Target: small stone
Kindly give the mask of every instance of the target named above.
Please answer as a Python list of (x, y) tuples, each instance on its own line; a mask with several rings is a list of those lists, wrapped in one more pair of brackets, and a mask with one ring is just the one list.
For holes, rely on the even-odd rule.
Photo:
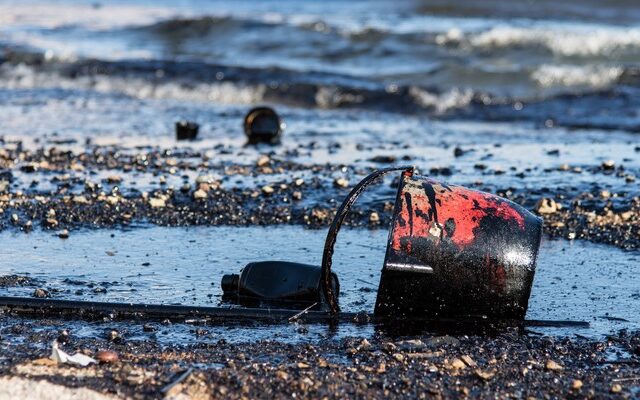
[(4, 193), (4, 192), (8, 191), (9, 186), (10, 184), (8, 181), (4, 180), (0, 180), (0, 193)]
[(274, 189), (273, 187), (269, 185), (266, 185), (261, 188), (263, 194), (268, 195), (270, 195), (274, 193)]
[(297, 367), (300, 369), (306, 369), (310, 368), (310, 365), (303, 362), (299, 362), (298, 364), (297, 362)]
[(106, 198), (107, 203), (108, 203), (113, 206), (115, 206), (119, 201), (120, 200), (118, 196), (114, 195), (111, 195)]
[(61, 239), (68, 239), (69, 237), (69, 231), (67, 229), (63, 229), (58, 233), (58, 237)]
[(119, 175), (112, 175), (107, 177), (107, 182), (111, 184), (121, 183), (122, 179)]
[(475, 372), (476, 376), (485, 381), (487, 381), (491, 380), (495, 376), (495, 372), (489, 371), (483, 371), (479, 369), (478, 368)]
[(265, 155), (261, 155), (258, 159), (256, 163), (257, 166), (259, 167), (263, 167), (269, 164), (270, 162), (271, 161), (269, 156)]
[(405, 358), (403, 357), (405, 356), (400, 353), (394, 353), (393, 356), (393, 358), (399, 362), (403, 362)]
[(154, 326), (151, 324), (148, 323), (143, 325), (143, 331), (146, 332), (152, 332), (156, 330)]
[(365, 337), (360, 343), (358, 346), (358, 350), (367, 350), (371, 348), (371, 344)]
[(574, 232), (569, 232), (567, 235), (567, 239), (570, 240), (574, 240), (576, 237), (576, 233)]
[(299, 186), (303, 186), (305, 183), (304, 179), (300, 178), (299, 178), (297, 179), (296, 179), (294, 183), (295, 183), (295, 185), (299, 187)]
[(50, 295), (48, 291), (44, 289), (40, 288), (36, 288), (33, 294), (33, 297), (40, 298), (48, 298)]
[(302, 193), (299, 191), (295, 191), (292, 193), (292, 197), (293, 199), (298, 201), (302, 199)]
[(371, 212), (371, 214), (369, 216), (369, 222), (375, 224), (380, 222), (380, 217), (378, 213), (376, 212)]
[(541, 198), (537, 203), (535, 207), (535, 211), (539, 214), (552, 214), (558, 211), (558, 206), (556, 202), (552, 199), (548, 198)]
[(466, 368), (466, 364), (460, 359), (458, 358), (454, 358), (449, 364), (451, 368), (456, 369), (462, 369)]
[(284, 381), (288, 380), (289, 376), (285, 371), (279, 370), (276, 373), (277, 378)]
[(621, 385), (616, 383), (612, 385), (611, 390), (612, 393), (620, 393), (622, 391), (622, 387)]
[(572, 381), (572, 389), (575, 390), (579, 390), (582, 388), (583, 384), (582, 380), (576, 379)]
[(552, 360), (547, 360), (545, 366), (546, 369), (552, 371), (558, 371), (563, 370), (563, 367), (559, 364), (556, 362)]
[(205, 175), (201, 175), (197, 176), (196, 180), (196, 184), (208, 183), (212, 183), (216, 180), (215, 179), (213, 175), (207, 175), (209, 174)]
[(73, 202), (77, 204), (87, 204), (89, 203), (85, 196), (79, 195), (73, 197)]
[(194, 201), (195, 200), (202, 200), (207, 199), (208, 195), (204, 190), (201, 189), (197, 189), (193, 194)]
[(605, 160), (607, 161), (603, 161), (601, 167), (605, 170), (613, 170), (615, 167), (615, 161), (613, 160)]
[(635, 182), (636, 179), (634, 175), (629, 174), (625, 176), (625, 179), (626, 183), (631, 183)]
[(477, 363), (468, 355), (464, 355), (460, 357), (464, 363), (468, 366), (473, 368), (477, 367)]
[(605, 190), (604, 190), (600, 192), (600, 197), (603, 199), (607, 199), (611, 197), (611, 193), (609, 191)]
[(99, 362), (104, 363), (114, 363), (118, 361), (119, 357), (117, 353), (113, 351), (107, 350), (101, 350), (97, 352), (95, 357)]
[(334, 185), (338, 187), (345, 188), (349, 186), (349, 182), (347, 179), (343, 178), (338, 178), (334, 180)]
[(120, 337), (119, 333), (115, 330), (112, 330), (107, 333), (107, 339), (111, 341), (116, 341), (120, 339)]
[(150, 198), (148, 201), (149, 205), (153, 208), (164, 208), (166, 205), (166, 203), (164, 199), (158, 198)]

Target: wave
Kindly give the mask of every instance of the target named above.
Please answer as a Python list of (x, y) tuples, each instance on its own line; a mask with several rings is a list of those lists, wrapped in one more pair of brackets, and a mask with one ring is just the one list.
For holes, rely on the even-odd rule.
[(456, 46), (465, 48), (494, 49), (523, 48), (543, 48), (556, 55), (567, 57), (602, 57), (621, 56), (640, 55), (640, 28), (612, 27), (597, 27), (578, 25), (553, 25), (547, 26), (536, 24), (529, 27), (510, 26), (506, 25), (494, 27), (488, 30), (476, 32), (465, 32), (456, 28), (437, 35), (435, 39), (439, 45)]
[[(637, 70), (609, 70), (609, 79), (622, 81), (621, 85), (580, 93), (561, 93), (546, 97), (529, 99), (504, 97), (486, 92), (460, 88), (443, 89), (413, 85), (392, 85), (373, 82), (366, 83), (356, 78), (350, 80), (348, 76), (267, 68), (250, 68), (194, 62), (148, 61), (144, 60), (126, 61), (85, 60), (77, 62), (63, 62), (24, 56), (15, 56), (0, 62), (0, 89), (85, 91), (109, 95), (123, 95), (135, 98), (237, 104), (275, 103), (308, 108), (373, 110), (445, 119), (456, 118), (497, 121), (531, 121), (545, 126), (549, 124), (578, 128), (617, 129), (640, 131), (640, 116), (632, 119), (640, 105), (640, 75)], [(594, 78), (584, 78), (581, 70), (566, 66), (557, 70), (551, 65), (537, 71), (541, 83), (570, 85), (581, 84)], [(595, 69), (592, 76), (598, 76), (599, 72)]]
[(587, 65), (588, 66), (566, 65), (542, 65), (532, 73), (532, 79), (537, 82), (540, 86), (547, 87), (555, 87), (562, 86), (566, 87), (575, 86), (585, 86), (595, 88), (600, 88), (609, 86), (617, 82), (625, 71), (623, 67), (617, 66)]

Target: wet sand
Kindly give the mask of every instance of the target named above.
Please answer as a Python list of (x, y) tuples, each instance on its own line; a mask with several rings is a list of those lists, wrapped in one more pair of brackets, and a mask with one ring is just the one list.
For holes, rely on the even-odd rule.
[[(46, 381), (70, 387), (89, 388), (105, 394), (136, 398), (158, 398), (184, 395), (194, 398), (226, 397), (231, 398), (339, 398), (349, 397), (370, 398), (390, 397), (409, 398), (511, 397), (526, 398), (634, 398), (639, 394), (640, 359), (640, 335), (626, 331), (595, 341), (579, 337), (559, 338), (538, 335), (534, 330), (502, 329), (500, 333), (478, 335), (434, 336), (417, 335), (407, 339), (381, 334), (370, 338), (352, 337), (337, 341), (291, 344), (270, 340), (240, 344), (231, 344), (222, 339), (215, 343), (161, 346), (154, 341), (152, 332), (146, 340), (130, 340), (106, 331), (103, 338), (79, 339), (71, 332), (68, 336), (54, 329), (40, 329), (41, 324), (63, 327), (58, 321), (42, 320), (38, 322), (7, 317), (2, 332), (12, 332), (29, 339), (19, 344), (0, 347), (0, 375)], [(94, 356), (99, 349), (108, 349), (117, 353), (118, 361), (81, 368), (56, 364), (47, 359), (50, 351), (43, 345), (57, 338), (66, 343), (60, 347), (71, 353), (78, 351)], [(193, 326), (194, 335), (207, 336), (207, 326)], [(0, 396), (7, 393), (6, 389), (0, 389)]]
[[(374, 170), (374, 166), (355, 167), (338, 164), (314, 164), (286, 161), (279, 155), (258, 154), (252, 163), (221, 162), (217, 158), (229, 155), (229, 151), (219, 149), (212, 155), (189, 149), (133, 152), (120, 148), (95, 146), (89, 151), (61, 150), (54, 146), (27, 151), (16, 146), (15, 150), (3, 149), (0, 153), (0, 165), (4, 170), (0, 179), (0, 229), (19, 229), (27, 232), (37, 227), (57, 231), (81, 228), (122, 227), (147, 223), (165, 226), (224, 225), (232, 226), (290, 224), (319, 228), (330, 224), (337, 206), (355, 183)], [(640, 248), (640, 200), (634, 175), (627, 173), (623, 167), (606, 161), (585, 171), (562, 165), (553, 173), (566, 175), (568, 185), (551, 188), (533, 189), (498, 186), (501, 178), (495, 178), (492, 186), (482, 182), (470, 183), (471, 188), (493, 192), (514, 201), (539, 214), (545, 219), (545, 230), (550, 236), (604, 243), (630, 250)], [(375, 200), (356, 207), (347, 220), (347, 225), (365, 227), (387, 227), (390, 220), (393, 204), (395, 182), (380, 182)], [(590, 174), (593, 181), (616, 176), (624, 183), (612, 190), (587, 185), (573, 186), (571, 174)], [(444, 181), (451, 181), (452, 168), (442, 167), (419, 172)], [(381, 166), (392, 164), (408, 164), (412, 161), (390, 156), (373, 159)], [(476, 169), (484, 170), (483, 164), (474, 164)], [(517, 178), (523, 172), (510, 172)], [(507, 172), (493, 173), (499, 176)]]

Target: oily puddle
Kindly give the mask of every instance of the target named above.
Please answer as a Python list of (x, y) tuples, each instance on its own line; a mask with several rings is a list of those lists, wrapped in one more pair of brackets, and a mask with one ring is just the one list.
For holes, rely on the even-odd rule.
[[(45, 288), (54, 298), (63, 299), (218, 306), (221, 298), (220, 280), (223, 274), (237, 273), (247, 262), (265, 260), (288, 260), (319, 265), (326, 231), (305, 229), (297, 226), (274, 226), (270, 227), (206, 227), (184, 228), (151, 227), (128, 230), (92, 230), (74, 231), (69, 239), (63, 240), (49, 232), (38, 231), (28, 234), (5, 232), (0, 235), (4, 247), (0, 265), (0, 295), (31, 296), (36, 288)], [(558, 335), (582, 335), (596, 337), (624, 328), (640, 329), (640, 278), (635, 270), (640, 260), (640, 252), (625, 252), (613, 247), (579, 241), (543, 240), (527, 319), (588, 321), (591, 325), (589, 329), (532, 328), (537, 332)], [(154, 336), (158, 340), (177, 343), (193, 340), (220, 340), (239, 341), (269, 339), (293, 341), (374, 334), (372, 325), (359, 326), (348, 324), (331, 327), (320, 324), (305, 325), (293, 324), (269, 327), (243, 326), (208, 326), (203, 331), (184, 323), (167, 326), (157, 323), (151, 334), (144, 330), (142, 322), (130, 323), (123, 322), (91, 323), (59, 321), (35, 329), (64, 329), (72, 324), (76, 335), (86, 336), (103, 335), (104, 330), (117, 327), (130, 338)], [(386, 230), (345, 229), (339, 235), (333, 266), (341, 281), (341, 306), (344, 311), (372, 311), (387, 238)], [(18, 279), (6, 278), (18, 274)]]

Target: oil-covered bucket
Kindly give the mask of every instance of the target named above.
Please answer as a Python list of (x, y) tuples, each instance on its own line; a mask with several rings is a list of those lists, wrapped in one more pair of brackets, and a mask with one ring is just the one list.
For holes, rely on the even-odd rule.
[[(375, 315), (382, 317), (416, 317), (425, 318), (483, 316), (494, 318), (523, 319), (526, 312), (533, 280), (542, 231), (542, 220), (519, 205), (495, 195), (436, 181), (426, 177), (415, 175), (412, 168), (402, 168), (402, 175), (397, 194), (375, 308)], [(327, 236), (322, 263), (322, 289), (330, 311), (335, 312), (339, 310), (337, 298), (331, 287), (331, 260), (338, 231), (351, 206), (368, 185), (381, 175), (400, 168), (390, 168), (377, 171), (358, 184), (340, 206)]]

